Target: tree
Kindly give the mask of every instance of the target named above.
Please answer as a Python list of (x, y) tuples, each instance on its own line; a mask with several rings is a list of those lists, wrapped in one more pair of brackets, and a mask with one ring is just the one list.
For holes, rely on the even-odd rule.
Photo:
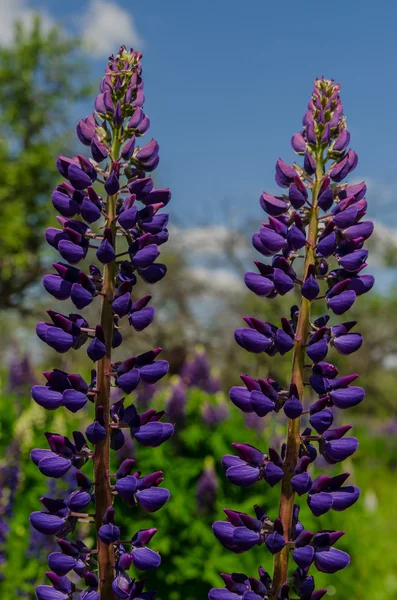
[(21, 304), (28, 286), (36, 281), (41, 273), (41, 259), (40, 250), (43, 240), (43, 230), (48, 218), (48, 208), (51, 192), (57, 180), (54, 157), (60, 148), (64, 147), (69, 127), (68, 117), (75, 102), (84, 98), (89, 91), (86, 64), (81, 55), (79, 41), (66, 37), (56, 26), (45, 32), (38, 16), (28, 28), (16, 23), (13, 44), (9, 47), (0, 49), (0, 221), (2, 228), (0, 239), (0, 308), (21, 308)]

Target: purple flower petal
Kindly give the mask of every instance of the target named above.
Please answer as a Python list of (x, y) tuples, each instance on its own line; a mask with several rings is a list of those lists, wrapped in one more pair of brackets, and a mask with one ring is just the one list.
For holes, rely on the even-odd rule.
[(133, 557), (133, 562), (135, 567), (139, 570), (147, 571), (148, 570), (152, 570), (158, 567), (161, 562), (161, 558), (159, 554), (148, 548), (144, 547), (142, 548), (134, 548), (131, 553)]
[(316, 551), (314, 562), (317, 569), (318, 570), (325, 573), (334, 573), (346, 567), (350, 564), (350, 556), (346, 553), (340, 550), (330, 547), (332, 548), (321, 550)]

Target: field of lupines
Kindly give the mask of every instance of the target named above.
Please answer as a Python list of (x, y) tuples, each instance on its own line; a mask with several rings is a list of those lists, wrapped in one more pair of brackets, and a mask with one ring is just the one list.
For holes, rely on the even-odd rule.
[[(303, 166), (276, 161), (276, 183), (283, 189), (277, 197), (264, 192), (259, 202), (268, 217), (251, 241), (262, 257), (244, 279), (247, 288), (261, 299), (259, 315), (243, 317), (246, 325), (233, 333), (238, 346), (258, 357), (251, 372), (241, 374), (243, 386), (233, 385), (228, 395), (202, 349), (181, 364), (177, 374), (167, 378), (168, 362), (157, 358), (162, 348), (152, 348), (150, 335), (144, 352), (134, 351), (134, 339), (140, 335), (140, 348), (155, 316), (150, 294), (140, 295), (139, 279), (152, 286), (166, 276), (167, 266), (156, 261), (168, 236), (168, 216), (161, 211), (171, 198), (170, 190), (156, 187), (151, 174), (160, 160), (157, 140), (140, 141), (151, 125), (144, 108), (141, 54), (123, 47), (109, 61), (92, 114), (78, 123), (77, 134), (85, 153), (56, 159), (57, 168), (63, 179), (51, 196), (59, 226), (45, 229), (46, 242), (61, 255), (42, 283), (52, 297), (48, 322), (37, 323), (36, 336), (59, 355), (76, 349), (89, 357), (69, 361), (79, 373), (59, 367), (59, 357), (41, 376), (18, 350), (3, 381), (14, 403), (12, 409), (2, 401), (1, 527), (2, 591), (5, 598), (18, 596), (43, 600), (92, 600), (208, 597), (212, 600), (317, 600), (327, 593), (338, 598), (390, 597), (397, 589), (390, 550), (396, 532), (390, 502), (396, 446), (388, 434), (394, 425), (379, 423), (370, 434), (357, 409), (351, 418), (357, 434), (351, 437), (344, 410), (361, 405), (366, 391), (354, 383), (358, 375), (349, 373), (349, 357), (364, 344), (355, 320), (345, 315), (373, 285), (375, 279), (364, 271), (369, 251), (363, 246), (374, 230), (372, 222), (366, 219), (365, 183), (349, 184), (349, 176), (357, 164), (340, 99), (340, 85), (325, 79), (316, 79), (301, 131), (292, 137), (292, 147), (303, 159)], [(292, 305), (276, 324), (266, 321), (267, 303), (289, 293)], [(367, 567), (381, 551), (386, 556), (376, 576)], [(59, 302), (72, 303), (79, 313), (62, 314)], [(124, 329), (132, 329), (134, 335), (123, 350)], [(90, 323), (80, 312), (90, 306)], [(29, 384), (34, 403), (27, 399)]]

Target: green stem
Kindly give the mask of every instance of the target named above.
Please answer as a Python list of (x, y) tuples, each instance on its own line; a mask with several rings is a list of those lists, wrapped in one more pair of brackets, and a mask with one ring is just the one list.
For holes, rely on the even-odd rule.
[[(96, 511), (95, 520), (97, 533), (102, 524), (104, 513), (112, 504), (113, 498), (109, 475), (110, 471), (110, 435), (111, 429), (108, 422), (108, 418), (110, 406), (110, 380), (112, 343), (114, 326), (112, 304), (114, 297), (117, 268), (116, 260), (104, 265), (102, 295), (101, 325), (103, 329), (106, 343), (106, 356), (97, 363), (97, 386), (99, 390), (95, 402), (95, 407), (102, 406), (104, 411), (105, 419), (106, 437), (104, 441), (96, 445), (94, 461), (94, 474)], [(107, 546), (97, 536), (98, 548), (99, 587), (98, 589), (100, 600), (113, 600), (115, 597), (112, 590), (112, 584), (114, 577), (114, 553), (112, 545)], [(116, 251), (116, 205), (117, 195), (107, 197), (106, 210), (109, 225), (112, 233), (113, 244)], [(117, 158), (120, 146), (119, 135), (115, 135), (112, 148), (112, 157)]]
[[(294, 501), (294, 492), (291, 486), (291, 480), (299, 457), (300, 437), (300, 418), (295, 419), (289, 419), (288, 426), (286, 452), (279, 509), (279, 517), (284, 527), (284, 538), (286, 542), (290, 541)], [(297, 386), (301, 402), (303, 402), (304, 388), (305, 348), (308, 338), (310, 323), (311, 302), (302, 296), (295, 339), (292, 363), (292, 375), (291, 382)], [(315, 179), (312, 191), (312, 207), (310, 211), (308, 232), (304, 266), (303, 280), (305, 279), (309, 266), (315, 262), (315, 250), (318, 234), (318, 195), (324, 173), (324, 165), (322, 151), (317, 154), (317, 167)], [(288, 543), (279, 554), (275, 554), (273, 576), (272, 599), (276, 600), (281, 588), (288, 580), (288, 566), (290, 549)]]

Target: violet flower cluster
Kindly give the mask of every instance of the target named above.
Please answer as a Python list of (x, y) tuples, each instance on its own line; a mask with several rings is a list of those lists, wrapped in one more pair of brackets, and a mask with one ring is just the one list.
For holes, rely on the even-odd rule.
[[(358, 440), (350, 435), (351, 425), (333, 426), (336, 413), (357, 406), (365, 396), (364, 388), (354, 385), (357, 375), (339, 375), (337, 367), (326, 360), (331, 348), (345, 357), (358, 350), (364, 341), (353, 320), (331, 325), (329, 312), (338, 317), (345, 314), (360, 296), (372, 289), (374, 278), (364, 273), (368, 252), (363, 245), (373, 232), (373, 223), (365, 218), (367, 208), (365, 183), (351, 185), (343, 181), (357, 167), (357, 155), (349, 146), (350, 139), (339, 95), (340, 86), (323, 78), (317, 79), (303, 121), (303, 130), (292, 137), (292, 147), (303, 159), (303, 166), (287, 164), (279, 158), (276, 165), (276, 183), (286, 191), (278, 196), (263, 193), (259, 202), (269, 218), (253, 236), (253, 246), (263, 257), (271, 257), (270, 262), (255, 261), (257, 272), (245, 273), (245, 284), (259, 297), (273, 298), (298, 289), (301, 301), (278, 323), (269, 323), (252, 316), (244, 317), (246, 327), (235, 330), (235, 339), (240, 346), (249, 352), (274, 356), (292, 352), (292, 378), (287, 390), (275, 380), (241, 375), (243, 386), (231, 387), (230, 399), (241, 411), (262, 416), (283, 411), (288, 420), (288, 436), (280, 451), (272, 448), (266, 451), (241, 443), (233, 443), (235, 454), (224, 456), (222, 462), (228, 480), (234, 485), (246, 487), (256, 485), (281, 486), (279, 515), (272, 519), (257, 505), (253, 516), (226, 508), (226, 521), (217, 521), (213, 527), (214, 533), (223, 546), (235, 553), (245, 552), (254, 546), (264, 544), (274, 557), (274, 571), (272, 577), (260, 567), (258, 579), (241, 574), (222, 575), (226, 588), (212, 589), (209, 594), (210, 600), (264, 599), (281, 600), (298, 596), (303, 600), (319, 600), (327, 590), (315, 590), (314, 578), (309, 572), (312, 565), (320, 572), (333, 573), (350, 565), (350, 556), (336, 546), (344, 531), (307, 531), (299, 520), (299, 505), (294, 503), (296, 495), (305, 500), (316, 518), (331, 510), (344, 511), (359, 499), (360, 489), (348, 482), (349, 472), (335, 476), (321, 475), (312, 480), (309, 468), (319, 454), (329, 464), (341, 463), (357, 450)], [(325, 303), (329, 313), (312, 320), (311, 310), (313, 301)], [(305, 384), (311, 404), (306, 408), (302, 402)], [(295, 268), (299, 258), (305, 259), (303, 269)], [(292, 574), (288, 568), (290, 554), (295, 565)]]
[[(187, 399), (188, 390), (192, 388), (197, 388), (210, 395), (214, 395), (221, 391), (221, 385), (219, 379), (211, 373), (210, 363), (204, 349), (198, 349), (192, 358), (183, 363), (180, 373), (180, 377), (170, 388), (171, 392), (166, 405), (166, 413), (168, 417), (175, 425), (177, 432), (181, 430), (185, 423)], [(229, 412), (228, 407), (222, 397), (215, 402), (204, 401), (201, 406), (201, 416), (205, 424), (209, 426), (215, 427), (228, 418)]]
[[(135, 470), (133, 458), (124, 460), (115, 475), (110, 472), (110, 449), (119, 450), (125, 444), (124, 430), (142, 446), (157, 447), (173, 435), (173, 425), (160, 421), (164, 413), (154, 409), (138, 414), (136, 407), (123, 398), (110, 405), (110, 386), (115, 386), (127, 396), (141, 383), (154, 384), (168, 372), (168, 362), (157, 359), (162, 349), (157, 348), (119, 362), (112, 361), (112, 350), (122, 344), (121, 322), (123, 318), (137, 333), (145, 330), (154, 318), (154, 308), (150, 306), (151, 295), (131, 297), (139, 278), (150, 285), (164, 278), (166, 266), (158, 262), (159, 246), (168, 240), (167, 215), (159, 212), (170, 200), (170, 190), (155, 188), (151, 173), (159, 163), (159, 147), (154, 138), (143, 145), (139, 139), (149, 130), (150, 120), (143, 110), (144, 96), (140, 53), (121, 47), (117, 56), (111, 56), (95, 102), (95, 111), (77, 125), (78, 138), (91, 154), (90, 159), (79, 154), (70, 158), (60, 155), (56, 164), (64, 180), (53, 192), (52, 201), (58, 213), (59, 228), (51, 227), (44, 232), (47, 242), (60, 253), (61, 260), (53, 265), (54, 273), (44, 276), (44, 288), (57, 300), (71, 300), (77, 311), (66, 315), (52, 309), (48, 311), (49, 320), (37, 324), (37, 336), (50, 347), (60, 353), (85, 347), (88, 356), (95, 365), (90, 382), (80, 375), (55, 369), (44, 373), (46, 384), (32, 387), (32, 398), (47, 410), (65, 409), (75, 414), (91, 402), (94, 408), (93, 417), (85, 432), (75, 431), (72, 439), (54, 431), (45, 433), (49, 448), (32, 450), (30, 457), (42, 474), (51, 478), (61, 478), (67, 473), (74, 473), (75, 489), (65, 498), (41, 497), (42, 509), (31, 514), (30, 523), (39, 533), (57, 536), (59, 549), (48, 556), (48, 585), (40, 585), (36, 591), (37, 600), (65, 600), (77, 597), (84, 600), (155, 598), (155, 591), (143, 592), (144, 581), (129, 576), (130, 566), (144, 572), (158, 567), (161, 561), (160, 555), (148, 547), (157, 529), (140, 530), (127, 540), (122, 540), (120, 524), (117, 519), (117, 496), (130, 507), (137, 507), (147, 512), (158, 511), (168, 500), (170, 495), (167, 489), (159, 487), (163, 480), (162, 471), (143, 475)], [(78, 521), (96, 524), (96, 541), (91, 548), (79, 537)], [(80, 311), (92, 303), (102, 306), (100, 320), (90, 326)], [(96, 261), (86, 273), (78, 263), (95, 252)], [(93, 477), (87, 467), (87, 463), (93, 465)], [(83, 582), (79, 585), (75, 583), (79, 576)]]

